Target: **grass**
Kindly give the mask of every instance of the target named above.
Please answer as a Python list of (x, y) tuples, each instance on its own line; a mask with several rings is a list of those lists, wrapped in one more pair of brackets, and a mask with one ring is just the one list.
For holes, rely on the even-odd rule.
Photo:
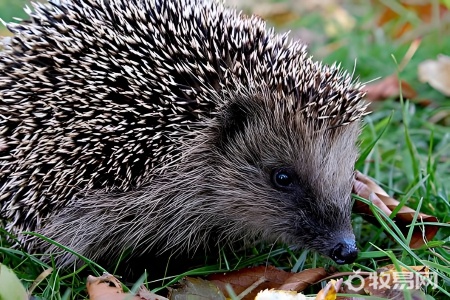
[[(446, 53), (450, 47), (450, 39), (441, 37), (450, 34), (449, 24), (430, 24), (422, 22), (419, 16), (408, 13), (379, 28), (374, 22), (390, 3), (378, 4), (375, 8), (352, 0), (353, 7), (349, 10), (356, 23), (352, 30), (343, 31), (337, 36), (327, 36), (320, 24), (327, 22), (320, 13), (310, 13), (285, 25), (294, 31), (298, 28), (310, 28), (314, 33), (325, 37), (325, 42), (310, 44), (310, 52), (319, 54), (315, 57), (329, 63), (340, 61), (345, 69), (354, 69), (363, 82), (397, 73), (399, 77), (413, 86), (418, 94), (417, 99), (392, 99), (377, 103), (372, 114), (365, 118), (365, 125), (360, 140), (364, 158), (357, 165), (360, 171), (374, 178), (391, 195), (398, 199), (401, 203), (438, 217), (442, 227), (435, 238), (422, 248), (413, 251), (407, 246), (411, 231), (405, 237), (389, 217), (374, 207), (375, 214), (381, 225), (376, 226), (363, 221), (361, 216), (354, 215), (353, 226), (361, 252), (355, 264), (337, 267), (341, 271), (361, 270), (372, 271), (392, 262), (397, 266), (425, 265), (438, 274), (439, 289), (428, 287), (426, 291), (429, 296), (438, 299), (448, 299), (450, 295), (450, 226), (450, 203), (449, 199), (450, 187), (450, 99), (417, 80), (417, 65), (427, 59), (435, 59), (438, 53)], [(56, 269), (35, 289), (34, 294), (43, 299), (82, 299), (86, 298), (85, 285), (85, 273), (100, 274), (104, 270), (93, 262), (80, 269), (60, 270), (53, 265), (44, 263), (37, 257), (12, 248), (4, 238), (8, 233), (1, 231), (0, 248), (0, 261), (12, 268), (25, 285), (29, 287), (41, 272), (51, 267)], [(239, 269), (245, 266), (271, 264), (284, 269), (298, 271), (309, 268), (334, 265), (330, 260), (308, 251), (295, 252), (284, 246), (273, 248), (262, 245), (239, 253), (223, 250), (219, 260), (183, 274), (154, 283), (158, 290), (177, 281), (182, 275), (194, 276)], [(421, 38), (420, 46), (406, 66), (398, 71), (398, 62), (402, 60), (412, 41), (417, 38)], [(399, 25), (412, 21), (412, 29), (408, 32), (410, 39), (394, 38), (390, 35)], [(13, 2), (0, 0), (1, 17), (7, 19), (4, 8)], [(431, 105), (427, 106), (421, 105), (422, 99), (430, 99)], [(437, 114), (447, 114), (446, 118), (435, 121)], [(318, 288), (310, 288), (306, 293), (316, 293)], [(416, 220), (414, 226), (419, 226), (421, 220)], [(424, 35), (423, 28), (428, 29)], [(438, 1), (431, 2), (437, 5)]]

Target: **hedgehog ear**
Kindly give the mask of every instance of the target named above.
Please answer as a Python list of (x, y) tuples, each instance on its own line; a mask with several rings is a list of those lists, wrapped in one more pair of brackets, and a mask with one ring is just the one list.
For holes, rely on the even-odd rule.
[(220, 124), (219, 143), (221, 145), (225, 145), (229, 141), (233, 139), (239, 133), (244, 131), (249, 119), (249, 108), (243, 105), (243, 103), (239, 103), (235, 101), (228, 104), (224, 109), (219, 119)]

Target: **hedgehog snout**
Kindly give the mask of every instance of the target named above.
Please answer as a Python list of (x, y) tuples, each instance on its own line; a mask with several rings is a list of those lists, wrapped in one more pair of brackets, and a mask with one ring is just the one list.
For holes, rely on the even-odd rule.
[(329, 256), (338, 264), (347, 264), (352, 263), (356, 260), (358, 252), (356, 245), (355, 239), (346, 237), (347, 238), (342, 238), (333, 248)]

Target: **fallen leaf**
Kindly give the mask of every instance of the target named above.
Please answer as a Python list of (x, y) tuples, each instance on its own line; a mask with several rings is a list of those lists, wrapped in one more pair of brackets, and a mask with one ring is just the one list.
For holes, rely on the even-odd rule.
[[(371, 200), (373, 204), (380, 208), (388, 217), (399, 204), (399, 201), (389, 197), (387, 193), (367, 176), (357, 171), (353, 188), (353, 192), (363, 198)], [(415, 226), (413, 232), (409, 246), (412, 248), (418, 248), (425, 244), (425, 241), (431, 240), (436, 234), (439, 228), (437, 225), (425, 225), (421, 226)], [(403, 233), (407, 233), (415, 215), (415, 210), (414, 210), (404, 205), (397, 213), (393, 219), (396, 224)], [(360, 201), (356, 201), (353, 207), (353, 211), (360, 214), (369, 221), (373, 223), (378, 223), (368, 205)], [(418, 216), (418, 221), (425, 222), (439, 222), (436, 217), (420, 213)]]
[(254, 299), (257, 294), (260, 290), (279, 288), (293, 273), (280, 270), (272, 266), (257, 266), (259, 267), (247, 268), (223, 274), (214, 274), (207, 277), (207, 279), (217, 285), (224, 295), (229, 295), (226, 291), (226, 285), (230, 284), (233, 290), (236, 294), (240, 294), (262, 278), (266, 280), (259, 285), (257, 289), (248, 294), (244, 299)]
[(301, 291), (305, 289), (311, 285), (325, 278), (329, 275), (324, 268), (316, 268), (314, 269), (308, 269), (301, 272), (292, 274), (279, 288), (281, 290), (286, 290)]
[[(382, 299), (404, 299), (404, 291), (411, 294), (411, 299), (418, 300), (426, 299), (426, 295), (419, 289), (430, 284), (438, 284), (431, 279), (429, 268), (425, 266), (419, 266), (401, 267), (398, 272), (395, 265), (391, 264), (378, 269), (374, 272), (361, 272), (360, 270), (354, 271), (349, 276), (343, 283), (339, 292), (341, 293), (367, 295), (378, 297)], [(365, 299), (366, 297), (357, 298), (337, 297), (336, 300), (354, 300)]]
[[(223, 293), (227, 297), (226, 285), (230, 285), (235, 293), (239, 295), (245, 292), (242, 299), (254, 299), (259, 291), (272, 289), (288, 291), (294, 291), (298, 292), (323, 279), (330, 275), (324, 268), (309, 269), (298, 273), (293, 273), (280, 270), (272, 266), (257, 266), (259, 267), (248, 268), (224, 274), (215, 274), (208, 276), (208, 280), (215, 283)], [(249, 291), (245, 291), (250, 287), (251, 287)]]
[(418, 76), (420, 81), (429, 83), (432, 87), (447, 96), (450, 96), (450, 57), (445, 55), (439, 55), (437, 60), (426, 60), (419, 64), (418, 69)]
[[(87, 279), (87, 290), (90, 300), (96, 300), (109, 299), (113, 300), (118, 299), (124, 299), (123, 290), (121, 284), (119, 280), (113, 276), (109, 274), (105, 274), (100, 277), (96, 277), (89, 275)], [(131, 299), (139, 299), (134, 297)]]
[[(366, 94), (366, 99), (370, 101), (381, 101), (386, 99), (400, 96), (400, 89), (399, 80), (396, 75), (391, 75), (381, 80), (366, 85), (363, 90)], [(403, 97), (409, 99), (415, 98), (417, 95), (416, 91), (406, 82), (402, 80), (401, 85), (402, 89), (401, 89)]]
[(212, 299), (225, 300), (226, 298), (217, 286), (213, 282), (205, 280), (199, 278), (185, 277), (180, 282), (178, 288), (169, 288), (169, 294), (168, 298), (171, 300), (197, 299)]
[(319, 292), (316, 297), (308, 297), (302, 294), (295, 291), (291, 291), (283, 290), (280, 286), (280, 289), (264, 290), (259, 292), (254, 300), (335, 300), (337, 297), (337, 292), (340, 288), (343, 281), (342, 278), (338, 280), (330, 280), (326, 286), (321, 290)]
[[(418, 274), (402, 267), (400, 272), (396, 270), (395, 265), (391, 264), (379, 269), (371, 276), (364, 279), (364, 290), (371, 296), (383, 297), (389, 299), (403, 299), (405, 289), (415, 296), (413, 299), (425, 299), (425, 295), (419, 291), (422, 286), (427, 284), (424, 280), (420, 278)], [(429, 269), (424, 266), (411, 266), (410, 268), (423, 275), (428, 278), (429, 276)]]
[(124, 293), (123, 291), (121, 282), (115, 277), (111, 274), (105, 273), (100, 277), (88, 276), (87, 281), (87, 290), (90, 300), (168, 300), (167, 298), (157, 295), (148, 291), (145, 287), (141, 286), (137, 294), (135, 295), (128, 293)]

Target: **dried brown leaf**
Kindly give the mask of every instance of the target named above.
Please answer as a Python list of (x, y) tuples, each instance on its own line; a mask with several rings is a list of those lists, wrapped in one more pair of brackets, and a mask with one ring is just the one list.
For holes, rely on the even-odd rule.
[(288, 272), (278, 269), (272, 266), (264, 267), (266, 266), (257, 266), (259, 267), (248, 268), (224, 274), (215, 274), (208, 276), (208, 280), (217, 285), (224, 295), (229, 295), (226, 291), (226, 285), (230, 284), (233, 290), (236, 294), (240, 294), (262, 278), (266, 280), (245, 297), (242, 299), (254, 299), (259, 291), (266, 289), (270, 289), (277, 288), (285, 282), (292, 274)]
[(197, 299), (221, 299), (225, 300), (225, 297), (218, 287), (212, 282), (198, 278), (186, 277), (180, 281), (179, 287), (170, 289), (168, 298), (171, 300)]
[[(408, 290), (410, 291), (414, 299), (425, 299), (425, 296), (419, 290), (421, 286), (425, 284), (425, 283), (418, 275), (406, 268), (401, 268), (400, 272), (396, 271), (395, 265), (391, 264), (377, 270), (376, 276), (370, 276), (364, 279), (364, 289), (369, 295), (374, 296), (383, 297), (389, 299), (404, 299), (403, 291)], [(410, 268), (428, 277), (429, 275), (429, 269), (424, 266), (411, 266)]]
[(303, 271), (299, 273), (295, 273), (290, 276), (285, 280), (284, 284), (279, 287), (280, 290), (284, 290), (301, 291), (305, 289), (311, 285), (325, 278), (330, 275), (324, 268), (316, 268), (314, 269), (308, 269)]
[[(395, 208), (399, 205), (399, 201), (389, 197), (387, 193), (367, 176), (366, 176), (359, 172), (357, 172), (353, 188), (353, 192), (363, 198), (371, 200), (373, 204), (380, 208), (385, 214), (389, 216)], [(424, 225), (423, 227), (416, 226), (415, 225), (409, 247), (414, 248), (418, 248), (425, 244), (425, 241), (430, 240), (435, 236), (439, 228), (438, 226), (432, 225)], [(393, 219), (396, 223), (396, 224), (403, 233), (407, 233), (415, 215), (415, 211), (409, 207), (403, 206)], [(368, 204), (358, 201), (356, 201), (353, 208), (354, 212), (361, 214), (370, 222), (377, 223)], [(438, 222), (438, 218), (420, 212), (417, 219), (422, 222)]]
[(443, 55), (439, 55), (437, 60), (426, 60), (421, 63), (418, 68), (418, 76), (420, 81), (429, 83), (433, 88), (439, 91), (445, 95), (450, 96), (450, 56)]
[[(236, 294), (240, 294), (250, 287), (252, 289), (241, 299), (254, 299), (258, 292), (268, 289), (268, 290), (272, 289), (290, 291), (301, 291), (313, 284), (325, 278), (330, 275), (324, 268), (309, 269), (298, 273), (292, 273), (280, 270), (272, 266), (266, 267), (262, 266), (239, 270), (231, 273), (210, 275), (208, 279), (215, 283), (223, 293), (227, 296), (225, 285), (230, 284)], [(254, 286), (256, 282), (258, 286)]]
[[(363, 88), (366, 93), (366, 99), (370, 101), (382, 101), (394, 97), (400, 97), (400, 89), (399, 80), (396, 75), (391, 75), (379, 81), (368, 84)], [(416, 97), (417, 93), (407, 82), (402, 80), (401, 83), (402, 91), (401, 89), (403, 98), (411, 99)]]
[(137, 295), (132, 295), (128, 293), (124, 293), (123, 291), (121, 282), (115, 277), (110, 274), (106, 273), (100, 277), (88, 276), (87, 281), (87, 290), (90, 300), (157, 300), (168, 300), (167, 298), (154, 294), (148, 291), (145, 287), (141, 286)]
[(342, 278), (338, 280), (330, 280), (326, 286), (321, 290), (319, 292), (316, 297), (308, 297), (302, 294), (295, 291), (289, 291), (280, 289), (264, 290), (259, 292), (254, 300), (335, 300), (337, 296), (337, 292), (340, 288), (343, 281)]

